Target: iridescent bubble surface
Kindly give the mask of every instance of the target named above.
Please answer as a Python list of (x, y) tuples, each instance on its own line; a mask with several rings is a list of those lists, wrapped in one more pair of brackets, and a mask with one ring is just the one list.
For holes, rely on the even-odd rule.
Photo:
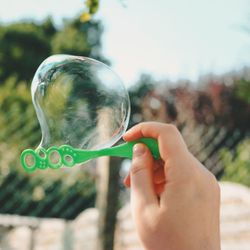
[(42, 139), (38, 148), (48, 148), (52, 146), (59, 146), (65, 144), (69, 145), (75, 148), (86, 149), (97, 149), (105, 147), (109, 147), (119, 140), (127, 128), (130, 112), (130, 103), (128, 94), (121, 80), (107, 65), (92, 59), (83, 57), (66, 55), (55, 55), (46, 59), (40, 66), (35, 74), (31, 87), (32, 93), (32, 99), (42, 131)]

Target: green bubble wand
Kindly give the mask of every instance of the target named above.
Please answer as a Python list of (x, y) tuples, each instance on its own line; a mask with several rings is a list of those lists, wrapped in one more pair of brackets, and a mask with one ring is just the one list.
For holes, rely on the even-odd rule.
[[(146, 145), (150, 150), (152, 154), (155, 159), (159, 159), (160, 157), (157, 141), (151, 138), (142, 138), (135, 141), (124, 143), (114, 147), (106, 148), (98, 150), (86, 150), (76, 149), (68, 145), (63, 145), (59, 147), (53, 146), (46, 150), (43, 147), (36, 151), (31, 149), (27, 149), (22, 152), (21, 157), (21, 163), (26, 172), (32, 172), (37, 169), (45, 169), (49, 168), (53, 169), (57, 169), (61, 167), (72, 167), (76, 164), (83, 163), (92, 159), (97, 158), (103, 156), (109, 156), (122, 157), (132, 159), (132, 154), (133, 146), (137, 143), (142, 143)], [(33, 159), (31, 164), (28, 163), (28, 157), (32, 157)], [(55, 154), (57, 159), (56, 160), (52, 159), (55, 158)]]

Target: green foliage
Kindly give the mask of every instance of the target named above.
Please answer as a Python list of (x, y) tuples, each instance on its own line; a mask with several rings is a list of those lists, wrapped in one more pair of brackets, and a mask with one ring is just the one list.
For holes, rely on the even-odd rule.
[(91, 49), (88, 45), (87, 41), (86, 34), (79, 34), (79, 31), (73, 27), (69, 26), (63, 30), (57, 33), (53, 39), (52, 44), (52, 48), (53, 54), (57, 54), (62, 53), (66, 54), (79, 55), (87, 55), (89, 54)]
[(13, 155), (13, 159), (15, 159), (17, 155), (14, 155), (12, 150), (20, 149), (29, 145), (34, 146), (40, 136), (39, 128), (35, 113), (33, 107), (31, 103), (31, 97), (29, 87), (25, 83), (21, 83), (15, 86), (16, 79), (14, 77), (8, 79), (3, 86), (0, 86), (0, 108), (1, 106), (0, 113), (0, 151), (2, 156), (0, 159), (0, 165), (7, 165), (2, 163), (6, 155), (1, 151), (1, 147), (8, 144), (9, 151), (11, 151)]
[(20, 154), (23, 149), (28, 148), (35, 148), (39, 143), (41, 139), (41, 134), (38, 122), (32, 103), (30, 89), (30, 83), (35, 71), (41, 62), (52, 53), (66, 53), (85, 56), (89, 56), (100, 60), (105, 61), (100, 52), (101, 44), (102, 25), (98, 22), (81, 23), (78, 16), (76, 19), (64, 23), (63, 27), (59, 29), (55, 27), (51, 19), (49, 18), (39, 24), (31, 22), (21, 22), (13, 24), (4, 25), (0, 25), (0, 190), (1, 188), (0, 201), (1, 204), (0, 213), (14, 213), (28, 215), (54, 217), (60, 217), (70, 219), (74, 217), (85, 208), (94, 205), (95, 196), (96, 192), (95, 187), (94, 176), (89, 173), (78, 168), (71, 169), (70, 171), (65, 170), (57, 171), (50, 170), (42, 171), (38, 171), (31, 174), (26, 174), (20, 165)]
[(48, 30), (42, 30), (43, 26), (38, 25), (30, 22), (31, 23), (19, 23), (2, 26), (0, 26), (0, 80), (1, 84), (9, 77), (15, 76), (17, 81), (29, 81), (34, 73), (39, 64), (50, 54), (51, 50), (46, 35)]
[[(40, 172), (38, 171), (31, 174), (26, 174), (19, 164), (20, 152), (27, 147), (35, 148), (40, 140), (41, 136), (39, 127), (31, 100), (29, 87), (24, 83), (20, 83), (15, 87), (15, 78), (9, 78), (4, 85), (0, 86), (0, 145), (0, 188), (2, 191), (0, 195), (0, 202), (2, 205), (0, 209), (0, 213), (13, 213), (25, 215), (30, 215), (42, 217), (61, 217), (71, 219), (78, 215), (83, 209), (94, 205), (95, 196), (96, 192), (94, 182), (94, 177), (87, 172), (79, 169), (73, 169), (69, 171), (64, 170), (58, 171), (49, 170)], [(73, 206), (68, 206), (69, 202)], [(21, 204), (19, 207), (15, 204)], [(56, 203), (53, 206), (52, 202)]]
[(238, 80), (236, 83), (235, 88), (235, 92), (236, 96), (237, 96), (246, 101), (249, 103), (250, 103), (250, 81), (243, 78), (243, 79)]
[(99, 7), (99, 0), (85, 0), (85, 10), (80, 17), (81, 22), (88, 22), (94, 14), (98, 11)]
[(40, 24), (29, 22), (21, 22), (5, 25), (0, 25), (0, 85), (4, 83), (9, 77), (15, 77), (16, 83), (23, 81), (30, 82), (37, 68), (44, 59), (53, 53), (68, 54), (91, 57), (103, 61), (105, 61), (101, 54), (101, 37), (103, 29), (101, 23), (97, 21), (93, 21), (86, 23), (81, 23), (78, 16), (76, 19), (65, 22), (62, 28), (57, 29), (50, 18), (46, 19)]
[(91, 57), (96, 59), (107, 63), (107, 61), (102, 57), (101, 52), (101, 37), (103, 30), (103, 28), (100, 22), (92, 21), (87, 23), (83, 23), (78, 19), (64, 22), (64, 29), (58, 31), (53, 37), (51, 41), (51, 49), (53, 54), (59, 54), (57, 53), (66, 54), (77, 55)]
[(99, 0), (86, 0), (86, 6), (89, 10), (90, 15), (91, 14), (95, 14), (97, 12), (99, 5)]
[(225, 167), (224, 170), (224, 174), (221, 180), (236, 182), (249, 186), (250, 186), (250, 153), (249, 155), (250, 149), (250, 139), (245, 139), (242, 143), (237, 146), (236, 151), (235, 153), (230, 152), (230, 150), (226, 149), (222, 150), (221, 153), (222, 161)]

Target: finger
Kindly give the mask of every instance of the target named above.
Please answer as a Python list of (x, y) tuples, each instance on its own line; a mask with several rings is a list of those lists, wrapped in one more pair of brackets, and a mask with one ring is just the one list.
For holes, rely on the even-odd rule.
[(136, 212), (140, 212), (146, 206), (150, 204), (158, 204), (157, 197), (155, 193), (152, 178), (153, 159), (151, 154), (148, 148), (144, 145), (139, 143), (134, 146), (133, 153), (132, 165), (130, 173), (131, 189), (131, 201), (134, 208)]
[(162, 184), (155, 184), (154, 186), (155, 192), (157, 196), (161, 195), (164, 191), (165, 187), (165, 183), (160, 183)]
[[(153, 184), (154, 186), (154, 190), (156, 195), (159, 196), (164, 190), (166, 182), (165, 179), (161, 179), (160, 182), (158, 179), (155, 183), (155, 180)], [(126, 187), (129, 188), (130, 188), (131, 185), (130, 180), (130, 175), (128, 175), (124, 180), (123, 182)]]
[(149, 137), (157, 139), (160, 135), (162, 130), (163, 130), (165, 124), (156, 122), (144, 122), (142, 123), (138, 123), (140, 124), (136, 125), (130, 129), (123, 135), (123, 139), (126, 141), (129, 141), (138, 139), (142, 137)]
[(130, 188), (131, 183), (130, 182), (130, 173), (124, 178), (123, 183), (127, 188)]
[(164, 167), (164, 163), (161, 161), (156, 161), (153, 173), (153, 182), (154, 184), (158, 184), (165, 183), (166, 181), (166, 179)]
[[(164, 166), (164, 162), (161, 160), (157, 160), (159, 161), (154, 161), (153, 168), (153, 182), (154, 184), (158, 184), (165, 183), (166, 179), (165, 177)], [(131, 184), (130, 177), (130, 173), (128, 173), (128, 175), (124, 178), (123, 183), (127, 188), (130, 188)]]
[(180, 154), (187, 151), (187, 147), (180, 133), (176, 127), (174, 125), (170, 124), (166, 124), (155, 122), (145, 122), (137, 125), (128, 130), (123, 137), (125, 141), (130, 141), (138, 139), (142, 137), (150, 137), (158, 140), (160, 154), (162, 159), (165, 161), (169, 158), (168, 157), (179, 155), (179, 158)]

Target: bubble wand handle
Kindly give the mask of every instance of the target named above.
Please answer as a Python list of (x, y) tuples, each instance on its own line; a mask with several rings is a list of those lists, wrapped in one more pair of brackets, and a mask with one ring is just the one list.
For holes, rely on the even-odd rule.
[[(21, 157), (21, 164), (26, 172), (32, 172), (37, 169), (44, 169), (48, 168), (57, 169), (63, 166), (68, 167), (72, 167), (76, 164), (80, 164), (90, 160), (96, 158), (103, 156), (109, 156), (122, 157), (132, 159), (133, 151), (133, 146), (137, 143), (142, 143), (148, 146), (152, 154), (155, 159), (160, 159), (160, 155), (157, 140), (150, 138), (142, 138), (131, 142), (127, 142), (114, 147), (97, 150), (86, 150), (76, 149), (68, 145), (63, 145), (59, 147), (53, 146), (46, 150), (43, 147), (36, 151), (31, 149), (27, 149), (22, 152)], [(32, 158), (32, 162), (30, 165), (28, 162), (28, 157)]]

